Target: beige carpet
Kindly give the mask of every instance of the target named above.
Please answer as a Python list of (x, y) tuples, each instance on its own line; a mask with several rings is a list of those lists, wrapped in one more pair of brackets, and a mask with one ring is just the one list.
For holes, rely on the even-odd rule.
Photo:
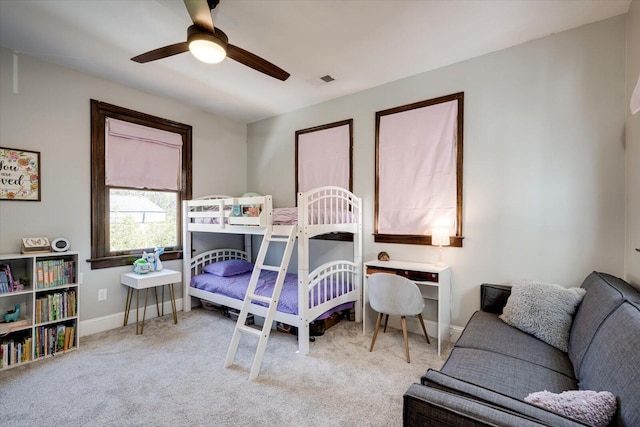
[(444, 360), (438, 357), (434, 340), (428, 345), (422, 336), (410, 334), (411, 364), (405, 362), (402, 332), (393, 329), (379, 335), (373, 353), (368, 352), (371, 336), (362, 336), (361, 324), (342, 320), (310, 345), (312, 351), (306, 358), (296, 354), (297, 342), (294, 335), (272, 332), (259, 376), (254, 382), (248, 379), (255, 337), (242, 336), (235, 364), (226, 370), (222, 365), (235, 323), (217, 313), (197, 309), (187, 313), (179, 312), (179, 324), (174, 326), (170, 315), (146, 321), (144, 335), (135, 336), (135, 325), (83, 337), (79, 350), (47, 360), (0, 372), (0, 424), (8, 426), (169, 426), (173, 425), (264, 426), (400, 426), (402, 422), (402, 395), (411, 383), (417, 382), (428, 367), (439, 368)]

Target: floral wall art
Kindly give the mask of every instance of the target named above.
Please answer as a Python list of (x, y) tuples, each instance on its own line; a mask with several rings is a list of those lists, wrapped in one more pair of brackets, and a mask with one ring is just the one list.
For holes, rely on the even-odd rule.
[(40, 182), (40, 153), (32, 151), (0, 147), (0, 200), (41, 201)]

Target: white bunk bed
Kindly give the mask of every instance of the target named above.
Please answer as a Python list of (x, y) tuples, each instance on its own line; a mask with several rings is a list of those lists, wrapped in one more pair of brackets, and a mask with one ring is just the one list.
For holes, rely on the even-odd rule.
[[(309, 353), (309, 324), (324, 313), (347, 303), (354, 303), (356, 321), (362, 321), (362, 220), (361, 199), (343, 188), (332, 186), (315, 188), (305, 193), (298, 193), (298, 208), (273, 209), (271, 196), (241, 197), (212, 196), (183, 202), (183, 233), (184, 257), (183, 261), (184, 311), (190, 311), (191, 296), (239, 310), (243, 304), (242, 300), (191, 287), (192, 277), (200, 275), (207, 264), (224, 260), (241, 259), (251, 261), (251, 246), (244, 251), (233, 249), (216, 249), (191, 257), (192, 233), (229, 233), (245, 235), (245, 246), (251, 242), (250, 235), (265, 235), (268, 231), (285, 236), (292, 226), (298, 241), (297, 298), (297, 315), (277, 310), (274, 320), (298, 328), (299, 353), (305, 355)], [(309, 239), (328, 233), (348, 233), (353, 235), (353, 258), (349, 260), (339, 260), (326, 263), (309, 272)], [(249, 313), (266, 318), (267, 307), (251, 302)], [(281, 214), (292, 220), (283, 225), (280, 220)], [(333, 295), (332, 287), (339, 286), (341, 290)]]

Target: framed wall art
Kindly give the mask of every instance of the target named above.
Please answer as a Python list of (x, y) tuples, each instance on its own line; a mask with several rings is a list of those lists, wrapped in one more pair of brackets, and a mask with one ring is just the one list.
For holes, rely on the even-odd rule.
[(41, 201), (41, 175), (40, 152), (30, 151), (10, 148), (0, 147), (0, 200), (25, 201)]

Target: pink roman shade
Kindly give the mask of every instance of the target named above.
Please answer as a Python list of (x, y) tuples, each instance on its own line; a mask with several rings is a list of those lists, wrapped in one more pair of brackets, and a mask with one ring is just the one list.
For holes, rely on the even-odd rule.
[(178, 134), (110, 118), (107, 121), (105, 156), (105, 185), (109, 186), (161, 190), (172, 190), (176, 191), (180, 189), (182, 136)]
[(301, 134), (298, 135), (298, 191), (303, 192), (322, 186), (338, 186), (349, 190), (350, 178), (350, 124), (343, 125)]
[(386, 115), (380, 117), (378, 148), (379, 161), (378, 166), (379, 179), (378, 210), (378, 233), (383, 234), (410, 235), (429, 235), (433, 226), (448, 226), (455, 230), (457, 206), (456, 155), (457, 133), (458, 101), (454, 100)]

